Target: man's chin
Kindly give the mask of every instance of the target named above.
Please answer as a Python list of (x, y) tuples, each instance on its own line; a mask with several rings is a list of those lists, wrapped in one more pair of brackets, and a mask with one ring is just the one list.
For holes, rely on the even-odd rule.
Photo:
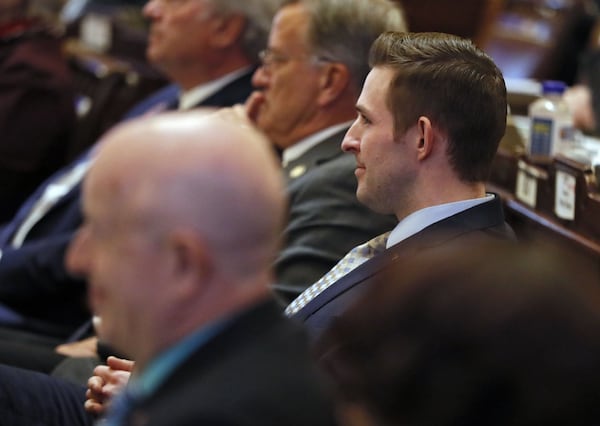
[(360, 185), (357, 187), (356, 196), (359, 202), (366, 206), (370, 208), (369, 203), (369, 198), (366, 193), (366, 192)]
[(156, 49), (149, 46), (146, 51), (146, 58), (149, 63), (158, 68), (161, 68), (161, 64), (164, 62), (164, 58), (161, 56), (160, 52)]
[(383, 214), (392, 214), (389, 207), (388, 203), (383, 203), (379, 200), (369, 195), (367, 190), (359, 185), (356, 194), (358, 201), (365, 206), (376, 213)]

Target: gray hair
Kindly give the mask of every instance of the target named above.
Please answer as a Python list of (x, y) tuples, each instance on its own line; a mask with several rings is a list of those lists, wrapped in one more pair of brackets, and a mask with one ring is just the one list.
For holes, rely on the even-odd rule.
[(267, 46), (267, 41), (273, 17), (283, 2), (283, 0), (210, 0), (213, 6), (218, 13), (227, 14), (238, 14), (243, 15), (246, 19), (246, 26), (242, 38), (242, 46), (248, 58), (254, 61), (258, 60), (258, 53)]
[(399, 2), (390, 0), (295, 0), (286, 3), (300, 3), (304, 5), (311, 16), (308, 40), (316, 56), (345, 64), (348, 68), (358, 91), (359, 92), (370, 69), (368, 62), (369, 50), (372, 44), (381, 33), (388, 31), (407, 32), (407, 25)]

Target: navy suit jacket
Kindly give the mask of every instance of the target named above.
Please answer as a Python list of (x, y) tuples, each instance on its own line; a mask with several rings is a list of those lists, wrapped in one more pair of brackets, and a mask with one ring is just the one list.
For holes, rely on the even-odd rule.
[(394, 216), (377, 214), (366, 207), (357, 200), (356, 193), (357, 182), (354, 173), (356, 162), (354, 156), (343, 152), (340, 146), (346, 131), (342, 131), (333, 135), (312, 148), (298, 158), (286, 165), (284, 172), (287, 180), (287, 191), (289, 198), (289, 220), (285, 230), (285, 243), (275, 263), (277, 283), (273, 286), (278, 296), (287, 304), (330, 269), (353, 247), (380, 234), (393, 229), (398, 222)]
[(435, 223), (393, 246), (359, 266), (337, 281), (312, 300), (292, 317), (304, 323), (313, 339), (317, 339), (335, 317), (340, 315), (345, 309), (353, 303), (376, 278), (378, 274), (398, 261), (417, 256), (422, 256), (434, 250), (442, 249), (451, 243), (459, 249), (461, 245), (470, 244), (479, 240), (494, 239), (515, 239), (513, 231), (505, 222), (500, 198), (496, 195), (493, 200), (480, 204)]
[[(23, 219), (23, 214), (18, 213), (13, 220), (0, 229), (0, 242), (3, 252), (0, 261), (0, 304), (13, 310), (26, 318), (17, 327), (60, 337), (66, 337), (80, 324), (90, 317), (85, 300), (86, 282), (70, 275), (65, 269), (64, 260), (66, 249), (74, 233), (82, 222), (80, 203), (81, 187), (77, 185), (59, 200), (29, 232), (23, 245), (15, 250), (7, 244)], [(252, 90), (251, 80), (252, 72), (249, 71), (202, 102), (197, 106), (228, 106), (245, 101)], [(133, 108), (123, 119), (137, 117), (156, 108), (166, 109), (177, 106), (179, 89), (175, 84), (162, 89)], [(21, 208), (25, 213), (33, 203), (57, 174), (45, 182)]]
[(125, 423), (132, 426), (206, 425), (251, 426), (324, 426), (333, 424), (332, 411), (310, 356), (305, 331), (283, 318), (281, 312), (272, 301), (251, 308), (237, 317), (216, 336), (199, 348), (173, 372), (155, 394), (135, 408)]

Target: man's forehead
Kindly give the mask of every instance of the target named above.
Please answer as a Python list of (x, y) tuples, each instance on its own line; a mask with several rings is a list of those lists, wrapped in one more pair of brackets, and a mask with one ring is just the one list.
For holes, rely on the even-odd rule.
[(275, 16), (271, 33), (271, 35), (277, 34), (282, 35), (294, 34), (296, 35), (305, 33), (307, 25), (308, 25), (310, 16), (306, 10), (299, 5), (292, 4), (280, 9)]

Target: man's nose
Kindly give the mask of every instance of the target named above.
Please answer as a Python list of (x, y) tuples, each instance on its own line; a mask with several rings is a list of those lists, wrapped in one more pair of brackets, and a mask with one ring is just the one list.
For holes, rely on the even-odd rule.
[(341, 149), (345, 152), (359, 152), (360, 148), (360, 143), (358, 138), (356, 134), (357, 133), (356, 126), (357, 121), (355, 121), (346, 133), (344, 138), (341, 144)]

